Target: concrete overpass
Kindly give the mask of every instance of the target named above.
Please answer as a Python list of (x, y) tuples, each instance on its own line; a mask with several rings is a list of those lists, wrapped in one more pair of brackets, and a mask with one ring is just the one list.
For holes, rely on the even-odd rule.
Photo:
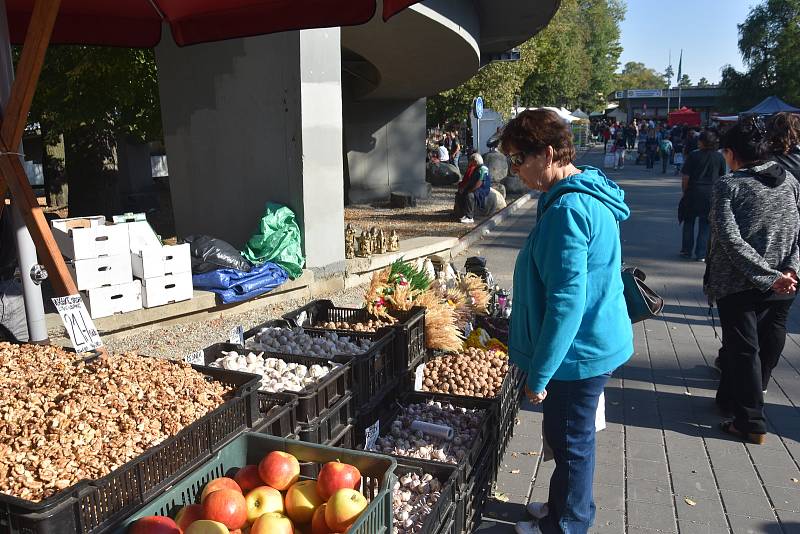
[(255, 229), (267, 200), (284, 203), (295, 211), (302, 230), (308, 267), (327, 272), (343, 269), (343, 208), (346, 199), (356, 202), (386, 198), (391, 190), (403, 190), (425, 196), (425, 97), (455, 86), (470, 78), (492, 56), (524, 42), (547, 24), (559, 6), (559, 0), (427, 0), (410, 8), (384, 23), (379, 15), (362, 26), (297, 31), (179, 48), (167, 39), (156, 48), (162, 111), (176, 226), (179, 237), (197, 232), (216, 235), (240, 248)]

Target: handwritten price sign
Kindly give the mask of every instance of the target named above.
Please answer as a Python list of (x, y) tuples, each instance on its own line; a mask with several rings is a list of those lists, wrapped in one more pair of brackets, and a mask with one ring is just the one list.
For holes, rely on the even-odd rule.
[(80, 295), (71, 295), (64, 297), (58, 297), (52, 298), (53, 303), (58, 311), (76, 352), (80, 353), (90, 351), (104, 345)]

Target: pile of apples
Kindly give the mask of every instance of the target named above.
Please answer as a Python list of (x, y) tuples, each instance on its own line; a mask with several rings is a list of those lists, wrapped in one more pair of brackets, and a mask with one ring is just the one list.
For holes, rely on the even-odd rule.
[(299, 480), (300, 466), (296, 456), (280, 451), (272, 451), (264, 457), (258, 465), (248, 465), (240, 468), (232, 478), (223, 477), (211, 480), (203, 489), (199, 503), (186, 506), (179, 510), (174, 520), (163, 516), (149, 516), (141, 518), (130, 526), (129, 534), (344, 534), (367, 507), (368, 501), (360, 491), (361, 475), (357, 467), (336, 461), (324, 464), (316, 480)]

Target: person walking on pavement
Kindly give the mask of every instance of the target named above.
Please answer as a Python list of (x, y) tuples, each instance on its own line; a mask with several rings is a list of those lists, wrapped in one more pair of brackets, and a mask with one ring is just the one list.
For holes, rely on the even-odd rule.
[(713, 187), (710, 217), (711, 237), (703, 288), (711, 301), (717, 304), (722, 331), (722, 344), (716, 364), (722, 373), (715, 398), (721, 412), (733, 415), (733, 419), (720, 424), (724, 432), (755, 444), (764, 444), (767, 429), (764, 414), (764, 391), (785, 344), (787, 317), (796, 293), (800, 263), (798, 236), (800, 232), (800, 183), (778, 163), (770, 160), (770, 147), (765, 126), (759, 118), (740, 119), (722, 138), (723, 154), (732, 172), (718, 180)]
[(614, 169), (622, 169), (624, 168), (626, 153), (626, 139), (622, 130), (618, 130), (615, 142), (615, 148), (617, 157), (616, 162)]
[(608, 143), (611, 137), (611, 128), (607, 125), (603, 125), (602, 127), (601, 134), (603, 139), (604, 145), (604, 153), (607, 153), (608, 149)]
[(673, 149), (673, 145), (671, 141), (668, 136), (664, 136), (659, 143), (659, 150), (661, 159), (662, 169), (662, 174), (666, 174), (667, 167), (672, 157)]
[(656, 137), (656, 133), (654, 129), (649, 129), (647, 135), (645, 142), (646, 162), (646, 169), (653, 169), (654, 167), (657, 151), (658, 153), (658, 142)]
[[(682, 168), (682, 186), (683, 196), (681, 200), (681, 212), (683, 222), (681, 256), (688, 258), (693, 258), (697, 261), (705, 261), (709, 230), (708, 216), (711, 205), (711, 195), (712, 187), (719, 177), (725, 174), (725, 159), (718, 151), (718, 137), (713, 131), (706, 131), (700, 137), (699, 148), (689, 154)], [(697, 222), (697, 232), (695, 236), (695, 226)]]
[(627, 219), (630, 213), (622, 190), (594, 167), (577, 167), (573, 164), (576, 154), (569, 128), (557, 114), (548, 110), (526, 110), (509, 122), (502, 133), (501, 147), (511, 160), (513, 170), (527, 186), (540, 191), (537, 220), (517, 258), (514, 273), (514, 312), (511, 317), (509, 351), (511, 361), (528, 373), (526, 393), (533, 403), (543, 403), (543, 433), (553, 452), (556, 466), (550, 481), (548, 503), (530, 503), (527, 509), (539, 522), (526, 521), (515, 524), (517, 534), (557, 533), (586, 534), (594, 521), (595, 511), (592, 489), (595, 461), (595, 419), (599, 398), (611, 373), (633, 355), (633, 335), (624, 297), (620, 271), (621, 257), (619, 222)]

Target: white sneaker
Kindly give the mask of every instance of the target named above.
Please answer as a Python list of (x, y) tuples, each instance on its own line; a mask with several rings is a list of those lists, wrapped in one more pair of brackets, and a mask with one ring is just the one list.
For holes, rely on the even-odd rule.
[(528, 514), (537, 519), (541, 519), (547, 516), (549, 512), (548, 504), (540, 502), (531, 502), (525, 507)]
[(466, 224), (472, 224), (474, 223), (474, 219), (473, 218), (463, 217), (460, 220), (461, 223)]
[(541, 534), (541, 532), (537, 525), (532, 521), (522, 521), (515, 524), (515, 530), (516, 534)]

